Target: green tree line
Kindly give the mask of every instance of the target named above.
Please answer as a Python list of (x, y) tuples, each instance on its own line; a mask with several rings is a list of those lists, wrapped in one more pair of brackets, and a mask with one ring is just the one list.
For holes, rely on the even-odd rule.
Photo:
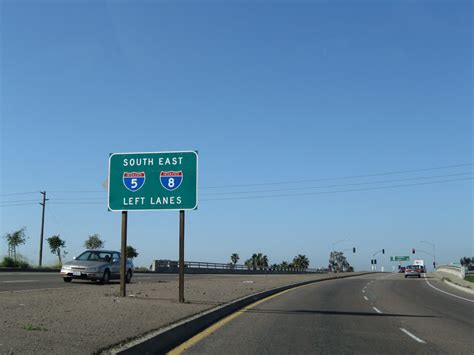
[[(261, 253), (254, 253), (251, 257), (244, 262), (244, 265), (249, 269), (256, 270), (271, 269), (269, 270), (288, 269), (305, 269), (309, 268), (309, 264), (310, 262), (306, 255), (299, 254), (293, 258), (292, 262), (283, 261), (279, 264), (273, 264), (269, 267), (269, 260), (268, 256)], [(231, 266), (235, 267), (235, 266), (240, 258), (237, 253), (233, 253), (230, 258), (231, 260)]]

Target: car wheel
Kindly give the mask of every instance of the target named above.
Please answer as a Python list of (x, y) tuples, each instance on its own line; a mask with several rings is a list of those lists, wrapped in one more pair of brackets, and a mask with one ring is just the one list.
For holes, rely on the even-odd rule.
[(71, 282), (72, 280), (72, 278), (70, 277), (65, 277), (63, 278), (64, 282)]
[(407, 275), (403, 276), (406, 278), (407, 278)]
[(421, 275), (418, 275), (418, 278), (421, 278)]
[(126, 283), (130, 283), (132, 278), (132, 274), (131, 270), (128, 270), (126, 276)]
[(108, 284), (110, 281), (110, 274), (109, 270), (105, 270), (102, 278), (101, 281), (102, 284)]

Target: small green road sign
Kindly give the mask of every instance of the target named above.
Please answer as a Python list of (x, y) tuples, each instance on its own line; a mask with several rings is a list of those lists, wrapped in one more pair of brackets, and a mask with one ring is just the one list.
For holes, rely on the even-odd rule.
[(408, 256), (391, 256), (390, 259), (390, 261), (409, 261), (410, 259), (410, 257)]
[(173, 152), (127, 153), (112, 153), (109, 158), (108, 208), (113, 211), (148, 210), (192, 210), (197, 208), (198, 202), (197, 192), (198, 174), (198, 154), (194, 151), (179, 151)]

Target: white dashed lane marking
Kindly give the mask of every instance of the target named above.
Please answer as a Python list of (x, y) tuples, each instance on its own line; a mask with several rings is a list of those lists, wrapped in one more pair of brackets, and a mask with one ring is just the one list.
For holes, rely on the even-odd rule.
[(377, 313), (381, 314), (382, 312), (378, 309), (376, 307), (372, 307)]
[(406, 334), (419, 343), (425, 344), (426, 342), (423, 340), (417, 337), (405, 329), (404, 328), (400, 328), (400, 330)]

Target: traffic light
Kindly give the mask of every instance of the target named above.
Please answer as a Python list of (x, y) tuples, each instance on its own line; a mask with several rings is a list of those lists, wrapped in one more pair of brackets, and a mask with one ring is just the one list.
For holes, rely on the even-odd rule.
[(412, 248), (412, 254), (415, 254), (415, 248)]
[(353, 253), (356, 253), (356, 249), (357, 248), (353, 247)]
[(385, 250), (383, 248), (382, 250), (382, 254), (385, 254)]

